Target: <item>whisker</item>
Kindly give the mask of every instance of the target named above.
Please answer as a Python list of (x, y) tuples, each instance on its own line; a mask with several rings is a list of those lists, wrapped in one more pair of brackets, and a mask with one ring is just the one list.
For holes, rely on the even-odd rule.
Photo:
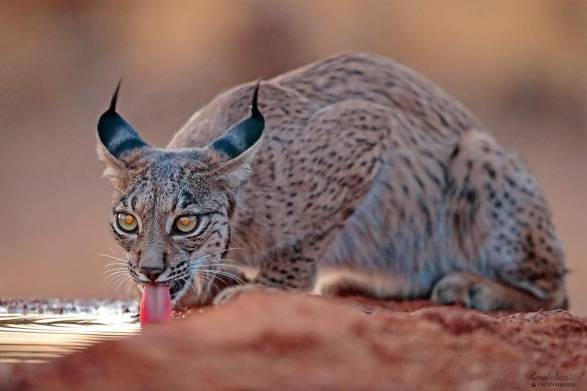
[(122, 285), (130, 282), (128, 281), (130, 280), (122, 278), (124, 279), (119, 279), (117, 283), (116, 284), (114, 291), (117, 292), (119, 292)]
[(220, 265), (228, 267), (238, 268), (240, 266), (236, 265), (224, 263), (227, 261), (233, 263), (238, 263), (238, 261), (230, 259), (222, 259), (220, 260), (213, 260), (212, 262), (208, 262), (202, 263), (202, 266), (215, 266)]
[(106, 268), (106, 269), (116, 267), (128, 267), (128, 263), (125, 263), (119, 262), (117, 263), (111, 263), (103, 266)]
[(106, 277), (107, 278), (120, 275), (126, 275), (129, 273), (125, 270), (118, 270), (116, 271), (105, 271), (104, 274)]
[(244, 250), (244, 248), (242, 247), (234, 247), (230, 248), (226, 248), (228, 249), (221, 250), (204, 255), (198, 257), (194, 260), (197, 261), (202, 260), (211, 256), (234, 250)]
[(120, 277), (111, 281), (113, 286), (113, 291), (117, 293), (119, 292), (121, 285), (125, 283), (127, 280), (126, 278)]
[(202, 262), (198, 262), (196, 263), (207, 264), (219, 263), (230, 262), (238, 262), (235, 260), (223, 258), (222, 258), (220, 259), (211, 259), (203, 260)]
[(213, 277), (220, 276), (224, 276), (229, 278), (235, 281), (240, 285), (244, 285), (247, 283), (246, 282), (236, 275), (232, 273), (220, 270), (212, 270), (200, 269), (197, 271), (202, 272), (210, 275)]
[(124, 267), (128, 266), (128, 263), (126, 262), (114, 262), (104, 265), (105, 268), (120, 266)]
[(120, 270), (121, 271), (107, 271), (103, 273), (104, 277), (104, 278), (109, 279), (107, 278), (112, 278), (115, 276), (128, 275), (128, 273), (129, 272)]
[(114, 292), (118, 293), (122, 284), (126, 285), (128, 291), (128, 286), (132, 286), (132, 281), (130, 278), (128, 272), (122, 273), (114, 273), (106, 277), (106, 281), (108, 285)]
[(211, 278), (205, 274), (203, 274), (202, 277), (206, 280), (207, 284), (213, 286), (217, 292), (220, 292), (220, 288), (219, 287), (216, 283), (214, 279), (215, 278)]
[(116, 274), (112, 274), (105, 276), (105, 279), (106, 281), (115, 279), (116, 278), (122, 277), (126, 277), (126, 273), (120, 273)]
[[(217, 276), (226, 276), (237, 282), (243, 285), (247, 283), (237, 276), (237, 273), (234, 273), (229, 270), (225, 269), (230, 268), (236, 269), (237, 272), (240, 272), (240, 269), (236, 266), (223, 264), (225, 265), (206, 265), (214, 268), (207, 268), (196, 265), (190, 269), (192, 273), (204, 273), (210, 275), (214, 278)], [(218, 268), (214, 267), (216, 266), (221, 266)]]
[(117, 257), (107, 254), (97, 254), (100, 256), (115, 260), (116, 261), (120, 261), (124, 262), (128, 261), (128, 258), (122, 257)]
[(123, 270), (127, 270), (129, 266), (128, 264), (114, 264), (110, 265), (106, 265), (105, 267), (105, 270), (115, 270), (119, 269)]

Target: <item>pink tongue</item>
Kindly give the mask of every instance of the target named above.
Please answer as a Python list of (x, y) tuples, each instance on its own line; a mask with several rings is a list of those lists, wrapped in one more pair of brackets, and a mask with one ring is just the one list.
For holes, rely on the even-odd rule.
[(171, 298), (169, 288), (168, 286), (160, 285), (145, 285), (141, 302), (140, 311), (140, 320), (141, 324), (157, 323), (171, 319), (172, 316), (171, 311)]

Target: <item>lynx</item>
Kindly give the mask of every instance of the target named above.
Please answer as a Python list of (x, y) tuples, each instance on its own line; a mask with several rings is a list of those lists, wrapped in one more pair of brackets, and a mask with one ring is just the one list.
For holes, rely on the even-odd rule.
[[(192, 116), (164, 149), (150, 147), (116, 111), (118, 88), (98, 124), (98, 153), (115, 188), (111, 225), (114, 237), (128, 254), (127, 268), (136, 284), (168, 284), (175, 306), (222, 303), (251, 288), (290, 290), (334, 295), (359, 294), (380, 298), (429, 298), (440, 304), (456, 303), (480, 310), (534, 310), (566, 307), (564, 253), (551, 221), (551, 214), (539, 186), (518, 158), (499, 145), (468, 110), (434, 84), (390, 59), (368, 54), (341, 54), (259, 83), (247, 83), (221, 94)], [(238, 267), (256, 267), (256, 276), (246, 278)], [(317, 275), (336, 276), (317, 286)]]

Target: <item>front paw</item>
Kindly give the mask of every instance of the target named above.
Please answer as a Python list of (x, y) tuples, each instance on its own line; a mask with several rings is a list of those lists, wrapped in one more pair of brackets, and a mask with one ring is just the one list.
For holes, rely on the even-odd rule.
[(226, 303), (232, 301), (243, 294), (253, 291), (259, 291), (268, 289), (256, 284), (247, 284), (245, 285), (235, 286), (227, 288), (223, 290), (214, 298), (213, 303), (215, 305), (221, 305)]

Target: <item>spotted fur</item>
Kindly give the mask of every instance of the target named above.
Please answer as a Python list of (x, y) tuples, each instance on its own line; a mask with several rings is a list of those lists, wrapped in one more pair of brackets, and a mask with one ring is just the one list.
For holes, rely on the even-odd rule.
[[(117, 188), (114, 210), (129, 210), (139, 216), (141, 227), (136, 238), (122, 237), (112, 228), (129, 255), (131, 273), (140, 277), (140, 266), (157, 264), (171, 280), (178, 276), (186, 281), (174, 299), (188, 304), (209, 302), (217, 292), (211, 293), (213, 284), (221, 275), (211, 270), (223, 270), (225, 278), (233, 264), (259, 268), (249, 286), (304, 291), (315, 289), (319, 271), (339, 271), (345, 275), (322, 286), (323, 293), (342, 294), (349, 291), (387, 298), (431, 297), (439, 303), (461, 303), (481, 310), (554, 308), (566, 306), (564, 253), (552, 225), (549, 209), (537, 184), (517, 157), (500, 146), (460, 103), (417, 74), (389, 59), (367, 54), (346, 54), (326, 59), (261, 83), (258, 108), (265, 120), (263, 136), (236, 151), (213, 150), (227, 136), (245, 140), (234, 127), (250, 114), (250, 102), (256, 85), (250, 83), (228, 90), (196, 113), (176, 135), (166, 149), (139, 147), (126, 153), (122, 163), (99, 142), (100, 153)], [(208, 225), (202, 237), (179, 240), (168, 235), (170, 217), (187, 210), (207, 217)], [(226, 289), (215, 299), (220, 302), (246, 289), (241, 286)], [(217, 279), (207, 284), (207, 272)], [(215, 261), (204, 266), (203, 257)]]

